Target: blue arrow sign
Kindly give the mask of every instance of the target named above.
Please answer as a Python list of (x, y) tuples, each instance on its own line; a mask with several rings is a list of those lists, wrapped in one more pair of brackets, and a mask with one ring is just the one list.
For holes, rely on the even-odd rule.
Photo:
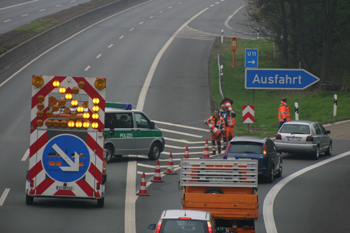
[(74, 135), (68, 134), (61, 134), (55, 137), (54, 137), (46, 144), (43, 152), (42, 159), (43, 166), (47, 174), (53, 179), (62, 182), (70, 182), (75, 181), (80, 179), (84, 176), (90, 165), (90, 153), (88, 148), (84, 141), (78, 137)]
[(319, 81), (319, 78), (315, 76), (307, 71), (302, 69), (246, 69), (245, 74), (245, 88), (248, 89), (290, 89), (301, 90), (306, 88)]
[(246, 49), (245, 56), (245, 68), (258, 68), (258, 49)]

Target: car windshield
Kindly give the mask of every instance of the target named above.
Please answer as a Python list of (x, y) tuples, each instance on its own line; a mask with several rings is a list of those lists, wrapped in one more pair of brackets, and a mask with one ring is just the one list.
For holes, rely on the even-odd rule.
[(228, 152), (231, 153), (249, 153), (262, 154), (263, 152), (263, 147), (261, 143), (253, 142), (232, 142), (229, 148)]
[(160, 230), (160, 233), (208, 233), (208, 229), (206, 221), (202, 220), (179, 219), (164, 219)]
[(310, 130), (308, 125), (290, 124), (284, 124), (281, 129), (280, 132), (281, 133), (301, 134), (310, 134)]

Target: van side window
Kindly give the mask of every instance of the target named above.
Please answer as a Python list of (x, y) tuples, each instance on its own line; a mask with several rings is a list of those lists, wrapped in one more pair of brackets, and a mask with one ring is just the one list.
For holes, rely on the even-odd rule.
[(151, 121), (150, 123), (150, 121), (147, 117), (140, 113), (135, 113), (135, 121), (136, 119), (137, 128), (150, 128)]
[(133, 122), (132, 113), (118, 113), (116, 114), (117, 122), (117, 128), (133, 128)]
[(117, 124), (116, 117), (114, 113), (106, 113), (105, 118), (105, 128), (109, 128), (113, 129), (117, 127)]

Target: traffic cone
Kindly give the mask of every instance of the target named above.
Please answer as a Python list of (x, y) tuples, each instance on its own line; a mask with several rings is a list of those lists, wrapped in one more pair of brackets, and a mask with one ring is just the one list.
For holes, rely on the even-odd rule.
[(232, 100), (228, 98), (224, 98), (220, 104), (221, 106), (221, 104), (225, 104), (230, 112), (233, 113), (233, 111), (231, 105), (233, 104), (233, 100)]
[(143, 172), (142, 176), (140, 189), (137, 194), (137, 195), (142, 196), (149, 196), (148, 192), (147, 194), (146, 185), (145, 172)]
[(184, 157), (185, 158), (189, 158), (188, 146), (186, 146)]
[(206, 139), (206, 141), (203, 154), (202, 158), (210, 158), (209, 154), (208, 139)]
[(159, 160), (158, 158), (156, 165), (156, 167), (154, 177), (152, 181), (152, 182), (156, 182), (160, 183), (164, 181), (161, 180), (160, 167)]
[(174, 172), (173, 162), (172, 157), (172, 153), (170, 153), (168, 165), (167, 170), (165, 173), (169, 175), (175, 175), (178, 174)]
[(214, 134), (215, 134), (216, 138), (220, 136), (222, 133), (222, 131), (218, 129), (213, 125), (211, 124), (207, 121), (206, 123)]

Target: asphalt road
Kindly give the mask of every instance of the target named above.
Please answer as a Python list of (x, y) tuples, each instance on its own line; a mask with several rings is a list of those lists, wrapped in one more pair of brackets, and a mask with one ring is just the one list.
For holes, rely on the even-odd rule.
[[(107, 78), (107, 100), (132, 103), (135, 108), (142, 109), (163, 130), (167, 145), (161, 157), (161, 171), (166, 171), (169, 153), (173, 153), (175, 169), (184, 153), (186, 145), (189, 146), (190, 157), (202, 157), (205, 139), (209, 136), (208, 130), (202, 122), (210, 116), (208, 73), (207, 62), (215, 34), (219, 34), (222, 28), (233, 33), (225, 24), (226, 19), (243, 5), (244, 1), (221, 1), (203, 0), (167, 1), (153, 0), (116, 15), (86, 30), (44, 54), (20, 72), (0, 88), (0, 97), (3, 111), (0, 112), (0, 145), (2, 149), (0, 159), (0, 232), (114, 232), (152, 232), (146, 229), (149, 223), (156, 223), (163, 209), (181, 207), (181, 192), (178, 188), (178, 175), (167, 175), (163, 177), (164, 183), (148, 185), (147, 190), (150, 196), (137, 197), (135, 193), (141, 181), (141, 173), (145, 170), (147, 182), (152, 179), (156, 162), (147, 160), (144, 156), (119, 158), (108, 164), (105, 205), (102, 209), (96, 208), (96, 202), (88, 200), (36, 198), (33, 206), (26, 206), (24, 188), (28, 161), (25, 156), (29, 143), (31, 75), (36, 74), (100, 77)], [(348, 225), (340, 222), (346, 218), (345, 198), (348, 191), (344, 185), (347, 157), (340, 159), (305, 173), (285, 185), (278, 194), (274, 203), (274, 217), (278, 232), (308, 232), (312, 229), (319, 229), (311, 232), (333, 232), (336, 226), (319, 222), (326, 217), (332, 220), (339, 217), (337, 229), (346, 229)], [(284, 155), (284, 166), (283, 177), (275, 180), (273, 184), (259, 183), (260, 217), (256, 223), (257, 233), (266, 232), (263, 212), (264, 198), (275, 184), (297, 171), (320, 161), (326, 161), (328, 157), (322, 156), (316, 161), (297, 156)], [(334, 155), (349, 151), (348, 132), (349, 123), (329, 126), (334, 140)], [(232, 28), (243, 31), (244, 14), (239, 11), (227, 24)], [(4, 80), (21, 68), (18, 66), (0, 76), (0, 80)], [(149, 80), (149, 88), (145, 84), (145, 80)], [(130, 175), (131, 168), (137, 171)], [(130, 207), (135, 206), (134, 213)], [(136, 186), (130, 187), (134, 182)]]
[(48, 0), (2, 0), (0, 3), (0, 34), (2, 34), (24, 25), (36, 19), (49, 15), (53, 14), (58, 12), (89, 1), (91, 0), (54, 0), (56, 1)]

